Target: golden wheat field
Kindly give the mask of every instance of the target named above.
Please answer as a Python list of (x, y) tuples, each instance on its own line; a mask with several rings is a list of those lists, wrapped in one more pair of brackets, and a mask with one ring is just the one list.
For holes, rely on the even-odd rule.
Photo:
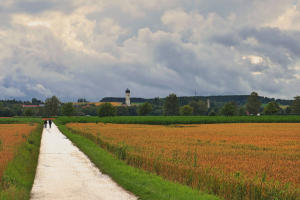
[(25, 141), (27, 137), (37, 126), (38, 125), (22, 124), (0, 124), (0, 180), (1, 178), (4, 170), (8, 162), (13, 159), (14, 154), (16, 150), (16, 146), (20, 144)]
[[(128, 164), (154, 172), (170, 180), (184, 183), (196, 188), (206, 188), (209, 190), (220, 190), (217, 185), (226, 182), (234, 184), (242, 181), (246, 188), (258, 185), (262, 188), (281, 188), (291, 186), (298, 189), (300, 186), (300, 124), (217, 124), (195, 125), (177, 125), (167, 126), (149, 125), (88, 123), (88, 124), (71, 123), (67, 125), (71, 129), (84, 134), (91, 134), (95, 137), (100, 139), (102, 145), (112, 152), (117, 152)], [(206, 186), (202, 181), (211, 182), (212, 186)], [(224, 196), (229, 198), (231, 194), (221, 194)], [(213, 177), (214, 180), (209, 180)]]

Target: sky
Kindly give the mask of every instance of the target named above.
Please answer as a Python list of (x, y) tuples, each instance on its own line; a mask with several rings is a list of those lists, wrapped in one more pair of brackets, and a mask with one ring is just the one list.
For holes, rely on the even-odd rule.
[(196, 94), (201, 96), (214, 95), (231, 95), (250, 94), (253, 90), (262, 96), (290, 99), (300, 94), (300, 0), (150, 0), (31, 0), (0, 0), (0, 99), (29, 99), (33, 97), (43, 99), (56, 95), (62, 100), (69, 101), (85, 98), (91, 101), (97, 101), (104, 97), (111, 96), (115, 97), (124, 96), (126, 88), (130, 88), (133, 97), (164, 97), (174, 92), (179, 96), (192, 96)]

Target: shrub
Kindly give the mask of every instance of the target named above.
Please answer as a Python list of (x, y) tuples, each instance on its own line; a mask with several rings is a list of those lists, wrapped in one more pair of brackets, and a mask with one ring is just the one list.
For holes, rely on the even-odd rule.
[(180, 109), (180, 114), (184, 116), (188, 116), (193, 114), (193, 107), (192, 107), (189, 105), (184, 105), (186, 106), (182, 106)]
[(189, 102), (191, 103), (189, 104), (193, 109), (193, 115), (205, 115), (207, 113), (208, 109), (206, 102), (199, 100), (198, 102), (196, 101)]
[(98, 114), (100, 117), (104, 117), (115, 116), (116, 114), (116, 108), (110, 103), (105, 103), (100, 106), (99, 107)]
[(138, 107), (138, 115), (144, 116), (145, 115), (149, 115), (147, 114), (151, 113), (152, 109), (152, 104), (151, 104), (148, 102), (145, 103)]
[(120, 106), (116, 107), (116, 115), (119, 116), (128, 116), (129, 115), (129, 111), (127, 106)]
[(66, 116), (72, 116), (74, 114), (74, 110), (73, 103), (66, 103), (62, 105), (62, 114)]
[(269, 102), (265, 107), (264, 110), (264, 114), (268, 115), (272, 115), (278, 113), (280, 110), (280, 108), (278, 104), (274, 101), (273, 102)]
[(231, 102), (227, 103), (223, 106), (221, 110), (221, 114), (227, 116), (231, 116), (235, 115), (237, 111), (237, 107), (235, 103), (234, 102)]

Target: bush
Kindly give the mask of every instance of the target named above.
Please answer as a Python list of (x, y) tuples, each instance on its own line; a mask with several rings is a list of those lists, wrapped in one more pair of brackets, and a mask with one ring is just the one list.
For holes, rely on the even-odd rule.
[(223, 106), (221, 110), (221, 114), (227, 116), (232, 116), (236, 115), (237, 109), (237, 107), (235, 103), (233, 102), (229, 102), (227, 103)]
[(101, 106), (99, 106), (98, 114), (101, 118), (102, 117), (116, 116), (116, 109), (112, 104), (108, 103), (106, 103), (102, 104)]
[(29, 108), (30, 109), (26, 109), (24, 112), (25, 116), (33, 116), (34, 114), (34, 113), (33, 109)]
[(206, 103), (206, 102), (200, 100), (197, 102), (198, 101), (193, 101), (188, 104), (193, 108), (193, 115), (203, 115), (207, 114), (208, 108), (207, 104)]
[(66, 116), (70, 116), (74, 115), (74, 110), (73, 103), (66, 103), (62, 105), (62, 114)]
[(147, 115), (152, 112), (152, 104), (151, 104), (148, 102), (145, 103), (138, 107), (138, 115), (142, 115), (141, 116)]
[(180, 114), (184, 116), (189, 116), (193, 114), (193, 107), (192, 107), (189, 105), (184, 105), (186, 106), (182, 106), (180, 109)]
[(129, 115), (129, 111), (127, 106), (120, 106), (116, 107), (116, 115), (119, 116), (128, 116)]
[(279, 112), (280, 111), (280, 107), (279, 106), (276, 102), (272, 101), (274, 102), (270, 102), (265, 106), (264, 110), (264, 114), (269, 115), (273, 115)]
[(215, 111), (211, 111), (209, 114), (209, 116), (216, 116), (216, 112)]

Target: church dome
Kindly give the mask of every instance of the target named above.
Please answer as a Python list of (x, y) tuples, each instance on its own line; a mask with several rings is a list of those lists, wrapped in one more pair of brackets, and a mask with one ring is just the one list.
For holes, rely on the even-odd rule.
[(130, 91), (127, 87), (126, 92), (126, 93), (130, 93)]

